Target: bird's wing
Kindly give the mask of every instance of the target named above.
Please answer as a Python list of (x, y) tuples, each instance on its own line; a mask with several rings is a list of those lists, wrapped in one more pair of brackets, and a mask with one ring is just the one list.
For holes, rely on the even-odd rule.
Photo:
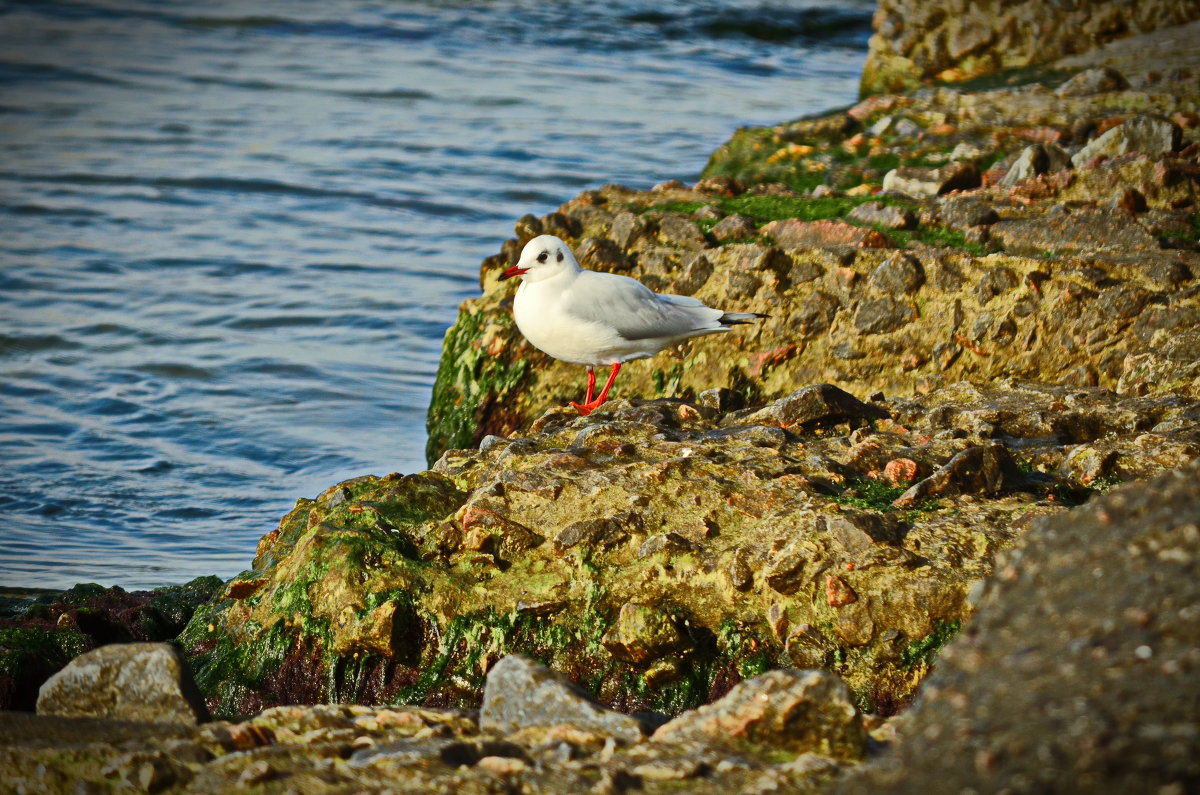
[(619, 275), (583, 270), (570, 289), (564, 309), (573, 316), (582, 320), (608, 326), (623, 338), (629, 341), (684, 336), (707, 329), (720, 330), (716, 321), (722, 313), (691, 297), (657, 294), (634, 279)]

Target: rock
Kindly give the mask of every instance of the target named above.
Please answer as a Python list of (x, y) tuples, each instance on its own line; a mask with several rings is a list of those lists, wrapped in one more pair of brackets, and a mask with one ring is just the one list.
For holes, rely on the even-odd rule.
[(1179, 148), (1182, 132), (1179, 126), (1168, 120), (1145, 115), (1141, 115), (1111, 129), (1091, 141), (1071, 158), (1076, 168), (1081, 168), (1094, 158), (1101, 156), (1113, 157), (1135, 152), (1153, 156), (1160, 156), (1170, 154)]
[(848, 393), (830, 384), (820, 384), (801, 389), (759, 410), (737, 419), (739, 423), (776, 425), (786, 428), (798, 427), (819, 423), (839, 422), (848, 419), (869, 419), (887, 416), (887, 412), (878, 406), (864, 403)]
[[(1195, 461), (1180, 471), (1165, 473), (1151, 481), (1123, 487), (1076, 510), (1036, 519), (1018, 549), (1003, 555), (982, 594), (971, 629), (945, 649), (916, 706), (897, 730), (895, 749), (877, 762), (858, 769), (837, 788), (841, 792), (997, 791), (1017, 787), (1031, 791), (1182, 791), (1200, 776), (1200, 759), (1196, 754), (1196, 726), (1200, 724), (1200, 688), (1191, 673), (1200, 639), (1200, 625), (1193, 614), (1200, 601), (1200, 580), (1193, 575), (1200, 556), (1200, 492), (1195, 488), (1200, 468)], [(1050, 721), (1031, 720), (1030, 715), (1053, 715)]]
[(1099, 67), (1085, 70), (1073, 76), (1057, 88), (1055, 92), (1059, 97), (1073, 97), (1129, 89), (1129, 82), (1121, 73), (1109, 67)]
[(912, 211), (906, 208), (887, 205), (874, 201), (861, 204), (849, 213), (849, 219), (865, 225), (880, 226), (891, 229), (910, 229), (916, 226), (916, 219)]
[(40, 689), (37, 704), (38, 714), (71, 717), (99, 717), (108, 719), (145, 722), (194, 724), (208, 719), (208, 712), (183, 657), (173, 646), (163, 643), (128, 643), (107, 645), (81, 655), (49, 679)]
[(615, 657), (639, 665), (643, 665), (662, 656), (685, 648), (690, 645), (687, 639), (682, 635), (671, 617), (653, 607), (628, 602), (621, 607), (616, 621), (600, 641)]
[(823, 671), (771, 671), (739, 684), (722, 699), (676, 718), (659, 728), (652, 737), (654, 743), (674, 743), (691, 742), (723, 745), (796, 754), (809, 752), (840, 759), (860, 760), (865, 752), (866, 736), (860, 716), (845, 686), (835, 674)]
[(883, 179), (883, 191), (915, 197), (925, 197), (939, 195), (955, 190), (963, 190), (978, 187), (981, 183), (979, 171), (973, 162), (956, 162), (937, 168), (901, 167), (888, 172)]
[(1048, 252), (1058, 253), (1079, 252), (1111, 253), (1118, 251), (1159, 251), (1159, 242), (1126, 213), (1082, 208), (1074, 211), (1056, 213), (1028, 219), (1003, 219), (990, 227), (991, 238), (1001, 244), (1005, 250), (1017, 254), (1033, 255)]
[(505, 733), (528, 727), (547, 727), (565, 723), (613, 738), (622, 743), (638, 743), (644, 738), (641, 724), (634, 718), (607, 709), (591, 700), (587, 693), (565, 677), (523, 656), (509, 655), (498, 662), (488, 674), (479, 721), (481, 730)]
[(1031, 145), (1024, 149), (999, 183), (1001, 187), (1012, 187), (1018, 183), (1032, 178), (1047, 171), (1049, 166), (1049, 159), (1041, 145)]
[(927, 478), (913, 485), (893, 502), (898, 507), (908, 506), (921, 499), (944, 494), (965, 494), (980, 493), (992, 495), (997, 494), (1007, 483), (1011, 483), (1020, 475), (1007, 450), (1002, 444), (994, 443), (986, 446), (974, 447), (956, 454), (951, 460)]
[(768, 235), (783, 249), (796, 249), (825, 246), (851, 246), (863, 248), (893, 248), (893, 244), (886, 236), (879, 232), (836, 221), (804, 221), (797, 218), (770, 222), (761, 229), (761, 233)]
[(759, 234), (757, 226), (749, 217), (735, 213), (726, 217), (717, 223), (710, 232), (718, 241), (725, 242), (738, 241), (756, 238)]
[(908, 301), (887, 297), (886, 298), (866, 299), (859, 304), (853, 319), (854, 326), (862, 334), (866, 335), (887, 333), (901, 328), (917, 318), (917, 312), (914, 306)]
[(894, 296), (914, 293), (921, 287), (925, 280), (924, 270), (919, 260), (910, 254), (898, 254), (885, 261), (872, 271), (867, 281), (868, 287), (886, 295)]
[(939, 214), (943, 223), (952, 228), (962, 230), (980, 226), (988, 226), (1000, 220), (1000, 216), (992, 206), (977, 200), (960, 198), (950, 198), (943, 201), (939, 209)]

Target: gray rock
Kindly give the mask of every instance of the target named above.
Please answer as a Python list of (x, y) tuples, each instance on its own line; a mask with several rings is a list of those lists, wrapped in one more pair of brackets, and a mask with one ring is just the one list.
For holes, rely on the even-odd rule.
[(916, 312), (909, 302), (890, 297), (863, 300), (858, 305), (853, 320), (855, 328), (864, 335), (887, 333), (899, 329), (916, 319)]
[(911, 254), (902, 253), (893, 256), (876, 267), (867, 280), (868, 287), (886, 295), (893, 296), (914, 293), (924, 284), (925, 276), (923, 268), (919, 260)]
[(608, 709), (592, 700), (584, 690), (565, 677), (524, 656), (510, 655), (500, 660), (488, 673), (479, 720), (481, 730), (503, 733), (513, 732), (526, 727), (546, 727), (565, 724), (607, 735), (625, 743), (638, 743), (644, 736), (642, 725), (635, 718)]
[(1059, 97), (1073, 97), (1129, 89), (1129, 82), (1120, 72), (1108, 67), (1099, 67), (1086, 70), (1077, 74), (1062, 84), (1055, 92)]
[(739, 684), (720, 700), (683, 714), (660, 727), (653, 735), (654, 742), (693, 742), (749, 748), (752, 753), (756, 746), (764, 753), (813, 753), (840, 759), (860, 759), (866, 751), (866, 734), (858, 710), (841, 678), (828, 671), (774, 670)]
[(94, 717), (115, 720), (193, 725), (208, 718), (207, 710), (184, 659), (175, 647), (164, 643), (131, 643), (107, 645), (82, 654), (42, 685), (37, 702), (37, 714), (70, 717)]
[(1016, 160), (998, 184), (1003, 187), (1011, 187), (1016, 184), (1046, 172), (1049, 164), (1048, 158), (1043, 148), (1039, 145), (1035, 144), (1026, 147), (1019, 155)]
[(1170, 154), (1179, 148), (1182, 135), (1181, 127), (1168, 120), (1148, 115), (1140, 115), (1108, 131), (1091, 141), (1072, 157), (1072, 162), (1077, 169), (1093, 158), (1101, 155), (1113, 157), (1130, 153), (1141, 153), (1152, 156)]
[(968, 189), (978, 187), (981, 183), (981, 178), (977, 167), (971, 162), (953, 162), (939, 168), (927, 168), (901, 167), (888, 172), (883, 179), (883, 189), (887, 192), (898, 193), (918, 198), (943, 194), (956, 189)]
[(943, 466), (927, 478), (915, 484), (896, 499), (893, 504), (898, 507), (906, 507), (921, 499), (942, 494), (966, 494), (981, 493), (991, 495), (999, 493), (1006, 483), (1011, 483), (1019, 477), (1019, 472), (1004, 444), (996, 443), (970, 448), (955, 455)]
[(912, 229), (916, 224), (916, 218), (912, 211), (905, 208), (885, 205), (879, 202), (864, 202), (849, 213), (849, 219), (864, 224), (881, 226), (891, 229)]
[(942, 222), (953, 229), (963, 230), (975, 227), (992, 225), (1001, 219), (993, 207), (977, 200), (969, 199), (948, 199), (939, 209), (938, 213)]

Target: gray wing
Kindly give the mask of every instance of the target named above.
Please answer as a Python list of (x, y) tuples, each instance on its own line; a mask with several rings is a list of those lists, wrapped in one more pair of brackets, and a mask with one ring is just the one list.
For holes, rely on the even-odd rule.
[(724, 314), (691, 297), (657, 294), (634, 279), (619, 275), (583, 270), (571, 287), (565, 308), (570, 314), (583, 320), (610, 326), (623, 338), (630, 341), (646, 339), (680, 337), (722, 329), (718, 319)]

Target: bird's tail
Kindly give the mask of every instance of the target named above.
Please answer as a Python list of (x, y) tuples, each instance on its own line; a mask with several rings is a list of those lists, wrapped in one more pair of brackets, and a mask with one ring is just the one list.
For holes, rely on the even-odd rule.
[(769, 317), (769, 315), (758, 313), (725, 313), (717, 320), (721, 325), (726, 327), (739, 324), (746, 324), (755, 320)]

